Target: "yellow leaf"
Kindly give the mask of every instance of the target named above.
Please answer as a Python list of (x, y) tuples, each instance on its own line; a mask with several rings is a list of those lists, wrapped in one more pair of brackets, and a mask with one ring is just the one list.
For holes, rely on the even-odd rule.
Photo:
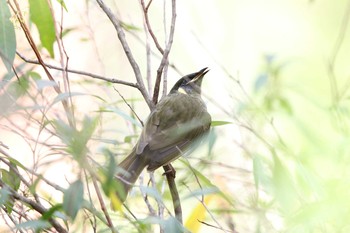
[[(190, 232), (195, 233), (199, 232), (199, 230), (202, 224), (197, 220), (201, 220), (204, 221), (206, 214), (206, 210), (202, 203), (198, 203), (198, 205), (194, 208), (192, 212), (186, 221), (185, 226)], [(214, 196), (215, 195), (209, 195), (204, 197), (204, 204), (207, 206)]]
[(116, 194), (116, 192), (112, 191), (109, 196), (110, 196), (111, 202), (111, 208), (115, 211), (120, 211), (121, 213), (122, 209), (122, 205), (123, 203), (121, 202)]

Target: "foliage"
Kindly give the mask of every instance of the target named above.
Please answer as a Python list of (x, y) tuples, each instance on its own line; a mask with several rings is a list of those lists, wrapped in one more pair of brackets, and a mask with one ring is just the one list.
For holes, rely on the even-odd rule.
[[(108, 32), (113, 21), (108, 21), (99, 0), (82, 2), (89, 17), (82, 19), (89, 28), (82, 30), (75, 25), (66, 27), (64, 23), (70, 14), (71, 4), (64, 1), (28, 0), (27, 5), (14, 0), (0, 0), (0, 55), (2, 63), (0, 73), (0, 204), (2, 216), (0, 231), (67, 232), (158, 232), (250, 232), (349, 232), (350, 205), (347, 200), (350, 194), (349, 169), (349, 74), (346, 36), (348, 16), (346, 11), (339, 30), (337, 39), (326, 64), (319, 65), (320, 54), (306, 53), (305, 57), (295, 57), (278, 52), (262, 55), (260, 68), (250, 86), (219, 63), (227, 90), (211, 91), (204, 93), (211, 111), (220, 110), (213, 117), (211, 133), (194, 156), (184, 156), (174, 163), (176, 170), (176, 181), (181, 200), (175, 200), (165, 183), (161, 170), (149, 175), (143, 174), (123, 206), (115, 194), (118, 185), (114, 178), (120, 159), (130, 152), (139, 135), (146, 106), (152, 108), (150, 92), (156, 85), (150, 76), (140, 77), (135, 67), (146, 66), (143, 62), (147, 59), (147, 68), (159, 61), (158, 76), (165, 80), (167, 70), (178, 71), (179, 63), (188, 63), (184, 56), (173, 63), (164, 54), (170, 51), (172, 38), (165, 29), (164, 35), (159, 32), (157, 15), (163, 15), (166, 27), (168, 7), (140, 1), (140, 6), (118, 5), (113, 8), (120, 27), (118, 33), (113, 34), (113, 40), (126, 41), (116, 50), (110, 48), (112, 36), (102, 33), (105, 40), (102, 47), (96, 41), (100, 40), (99, 28), (108, 24)], [(79, 62), (70, 62), (74, 48), (88, 44), (96, 50), (93, 55), (85, 56), (83, 48), (79, 47)], [(88, 72), (98, 70), (98, 64), (108, 67), (106, 73), (115, 72), (116, 62), (120, 67), (119, 79)], [(172, 211), (173, 203), (181, 202), (184, 215), (184, 225)], [(71, 64), (92, 63), (90, 71), (71, 69)], [(141, 7), (144, 19), (138, 19), (132, 11)], [(124, 90), (117, 94), (111, 87), (111, 83)], [(228, 104), (219, 98), (226, 91), (228, 96)], [(166, 42), (162, 49), (158, 42), (165, 38)], [(149, 90), (142, 84), (142, 80), (149, 82)], [(71, 47), (70, 40), (79, 41)], [(212, 82), (219, 86), (221, 79)], [(36, 43), (31, 44), (29, 34)], [(28, 29), (26, 37), (20, 36)], [(311, 5), (319, 3), (310, 0)], [(205, 12), (205, 19), (211, 18)], [(155, 18), (147, 19), (153, 13)], [(333, 3), (340, 8), (344, 5)], [(130, 56), (132, 51), (137, 59)]]

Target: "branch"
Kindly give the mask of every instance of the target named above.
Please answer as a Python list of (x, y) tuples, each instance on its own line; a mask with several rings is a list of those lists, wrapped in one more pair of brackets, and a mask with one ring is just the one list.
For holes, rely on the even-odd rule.
[(115, 28), (120, 42), (126, 55), (133, 70), (141, 93), (142, 94), (150, 109), (153, 109), (155, 105), (154, 104), (151, 100), (147, 91), (144, 85), (141, 74), (140, 69), (136, 61), (133, 56), (130, 48), (126, 40), (125, 35), (119, 20), (117, 19), (110, 9), (105, 4), (103, 0), (96, 0), (99, 5), (101, 8), (106, 14)]
[[(28, 198), (21, 195), (10, 187), (5, 183), (4, 183), (2, 179), (0, 179), (0, 185), (2, 188), (6, 188), (9, 190), (10, 194), (13, 198), (22, 202), (28, 205), (36, 211), (42, 215), (43, 215), (48, 212), (48, 211), (45, 207), (38, 203)], [(62, 227), (55, 219), (51, 218), (48, 219), (48, 220), (57, 231), (58, 232), (62, 233), (66, 233), (68, 231)]]
[(157, 70), (157, 74), (153, 97), (153, 103), (155, 103), (155, 105), (158, 101), (159, 91), (162, 73), (165, 66), (166, 65), (168, 64), (168, 56), (170, 52), (173, 41), (175, 29), (176, 15), (176, 0), (172, 0), (172, 17), (171, 21), (170, 32), (168, 42), (164, 51), (164, 52), (160, 65)]
[(175, 181), (175, 169), (171, 166), (173, 165), (169, 164), (164, 166), (163, 167), (167, 180), (171, 194), (173, 202), (174, 209), (175, 215), (177, 220), (182, 224), (182, 211), (181, 204)]
[[(71, 73), (87, 76), (96, 79), (98, 79), (112, 83), (115, 83), (125, 85), (136, 88), (140, 90), (139, 85), (136, 83), (127, 82), (122, 80), (111, 78), (109, 78), (99, 75), (88, 72), (77, 70), (67, 68), (67, 69), (61, 67), (48, 64), (44, 63), (45, 66), (51, 69), (60, 70), (58, 71), (63, 71), (63, 70), (68, 72)], [(23, 60), (28, 63), (33, 64), (40, 64), (39, 61), (35, 60), (28, 59), (18, 52), (15, 53)]]
[[(37, 47), (31, 34), (29, 29), (25, 23), (25, 21), (21, 12), (21, 10), (17, 0), (13, 0), (14, 4), (15, 4), (16, 8), (8, 1), (8, 3), (15, 14), (18, 21), (25, 35), (27, 40), (36, 56), (40, 65), (41, 65), (45, 72), (49, 80), (54, 82), (57, 83), (45, 65), (40, 53)], [(72, 112), (72, 108), (70, 108), (67, 101), (65, 100), (61, 100), (62, 104), (67, 115), (68, 123), (69, 121), (70, 126), (75, 127), (74, 116), (73, 118)], [(59, 94), (62, 93), (60, 87), (59, 89), (59, 85), (55, 85), (57, 86), (54, 86), (54, 90)]]
[(141, 0), (141, 5), (144, 13), (145, 23), (146, 21), (146, 26), (148, 30), (148, 31), (152, 38), (155, 44), (155, 45), (162, 55), (163, 53), (164, 55), (164, 51), (163, 49), (160, 45), (151, 27), (149, 20), (148, 14), (148, 10), (152, 1), (152, 0), (145, 6), (144, 0)]

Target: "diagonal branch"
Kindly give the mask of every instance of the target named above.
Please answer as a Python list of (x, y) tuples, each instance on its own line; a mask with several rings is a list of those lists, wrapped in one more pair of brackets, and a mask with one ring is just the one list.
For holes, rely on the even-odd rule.
[(158, 100), (160, 86), (161, 78), (163, 71), (164, 67), (168, 64), (168, 56), (170, 52), (172, 46), (174, 35), (175, 30), (176, 14), (176, 0), (172, 0), (172, 16), (170, 30), (168, 42), (164, 51), (162, 59), (160, 65), (157, 70), (157, 74), (156, 81), (153, 94), (153, 103), (157, 104)]
[[(71, 73), (87, 76), (91, 77), (91, 78), (103, 80), (111, 83), (115, 83), (125, 85), (136, 88), (140, 90), (139, 85), (136, 83), (127, 82), (125, 81), (113, 78), (109, 78), (96, 74), (88, 72), (73, 69), (58, 67), (60, 66), (56, 66), (45, 63), (42, 63), (48, 68), (62, 71), (63, 69), (68, 72)], [(39, 61), (35, 60), (28, 59), (18, 52), (16, 52), (19, 57), (26, 62), (32, 64), (40, 64)]]
[(148, 105), (150, 109), (153, 109), (155, 105), (154, 104), (151, 100), (147, 91), (144, 85), (141, 74), (140, 69), (136, 61), (133, 56), (130, 48), (125, 37), (125, 35), (119, 20), (118, 20), (112, 12), (110, 8), (107, 7), (103, 0), (96, 0), (99, 5), (108, 17), (115, 28), (120, 42), (132, 68), (134, 72), (139, 88), (140, 91)]

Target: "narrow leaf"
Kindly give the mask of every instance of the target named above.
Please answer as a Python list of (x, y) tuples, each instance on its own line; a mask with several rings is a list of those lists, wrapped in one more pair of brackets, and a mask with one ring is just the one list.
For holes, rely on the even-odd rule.
[(51, 57), (54, 57), (54, 52), (53, 45), (55, 41), (55, 36), (54, 21), (48, 4), (47, 0), (29, 0), (30, 13), (30, 17), (31, 21), (35, 24), (38, 29), (42, 46), (47, 49)]
[(6, 2), (6, 0), (0, 0), (0, 56), (4, 64), (8, 71), (9, 72), (11, 72), (11, 67), (12, 67), (15, 56), (16, 46), (16, 37), (14, 27), (10, 19), (11, 16), (10, 11)]
[(76, 218), (78, 212), (82, 206), (83, 202), (83, 193), (84, 189), (83, 184), (81, 180), (78, 180), (73, 183), (70, 186), (64, 193), (63, 202), (63, 209), (68, 216), (73, 220)]

